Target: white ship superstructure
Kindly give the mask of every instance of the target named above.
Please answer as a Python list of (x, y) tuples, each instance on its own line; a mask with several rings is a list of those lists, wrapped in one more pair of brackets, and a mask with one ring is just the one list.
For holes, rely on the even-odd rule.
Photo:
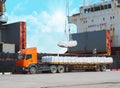
[(112, 47), (120, 47), (120, 0), (113, 0), (109, 1), (104, 1), (97, 4), (90, 5), (86, 6), (80, 7), (80, 13), (72, 15), (69, 20), (69, 22), (76, 24), (77, 28), (77, 33), (80, 33), (93, 31), (106, 30), (110, 30), (111, 34), (112, 42)]

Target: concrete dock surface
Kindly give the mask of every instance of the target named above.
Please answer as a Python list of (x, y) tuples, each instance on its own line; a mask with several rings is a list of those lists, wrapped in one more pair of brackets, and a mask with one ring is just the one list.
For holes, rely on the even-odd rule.
[(120, 71), (108, 71), (106, 72), (78, 72), (62, 73), (58, 73), (54, 74), (50, 73), (34, 74), (35, 75), (31, 74), (6, 74), (4, 75), (0, 74), (0, 88), (120, 88)]

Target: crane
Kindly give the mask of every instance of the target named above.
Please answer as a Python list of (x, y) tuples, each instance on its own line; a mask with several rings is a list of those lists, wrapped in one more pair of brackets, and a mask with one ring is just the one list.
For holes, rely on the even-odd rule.
[[(60, 47), (66, 48), (73, 47), (77, 46), (77, 41), (76, 40), (72, 40), (72, 38), (70, 32), (70, 24), (68, 24), (69, 36), (69, 42), (68, 40), (66, 41), (67, 40), (63, 41), (63, 40), (57, 43), (59, 44), (56, 44)], [(68, 18), (69, 21), (69, 0), (66, 0), (66, 15)], [(65, 21), (65, 35), (66, 33), (66, 19)]]
[(0, 0), (0, 3), (5, 3), (7, 1), (5, 0)]

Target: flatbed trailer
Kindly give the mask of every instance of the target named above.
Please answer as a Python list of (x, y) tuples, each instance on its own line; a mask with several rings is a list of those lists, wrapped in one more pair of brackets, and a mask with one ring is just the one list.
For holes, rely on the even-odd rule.
[(100, 71), (105, 71), (107, 67), (108, 67), (112, 64), (113, 60), (112, 57), (83, 57), (71, 56), (59, 55), (55, 54), (54, 55), (52, 54), (47, 55), (49, 54), (43, 55), (44, 54), (38, 55), (37, 53), (37, 49), (35, 48), (26, 48), (28, 49), (21, 50), (19, 54), (18, 58), (16, 62), (16, 67), (17, 65), (16, 71), (19, 72), (24, 72), (22, 73), (30, 72), (32, 74), (38, 73), (40, 70), (40, 72), (47, 71), (51, 71), (49, 72), (54, 73), (58, 72), (61, 73), (70, 71), (75, 70), (89, 70), (87, 69), (91, 70)]

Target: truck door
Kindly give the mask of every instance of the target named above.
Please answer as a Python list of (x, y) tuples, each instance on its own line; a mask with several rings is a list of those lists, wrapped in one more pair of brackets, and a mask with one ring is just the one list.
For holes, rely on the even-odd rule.
[(25, 67), (29, 67), (29, 65), (34, 63), (32, 58), (32, 54), (26, 54), (25, 61)]

